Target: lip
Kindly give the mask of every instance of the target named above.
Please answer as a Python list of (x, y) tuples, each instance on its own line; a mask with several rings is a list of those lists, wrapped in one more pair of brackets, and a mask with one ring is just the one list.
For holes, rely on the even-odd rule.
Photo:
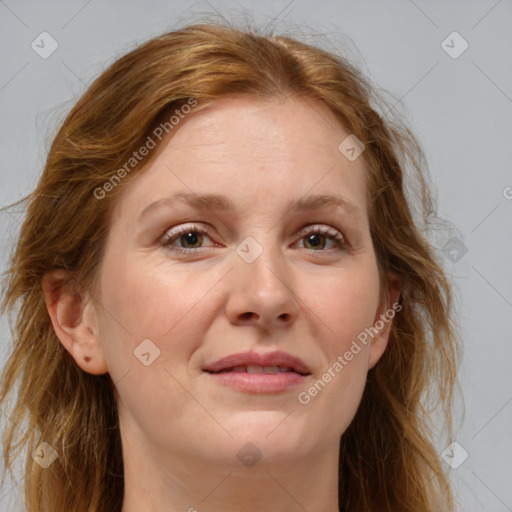
[(273, 375), (269, 374), (228, 373), (212, 374), (207, 374), (215, 381), (221, 385), (233, 388), (239, 391), (253, 393), (275, 393), (282, 392), (294, 387), (302, 385), (309, 376), (302, 375), (292, 372), (287, 372)]
[[(281, 392), (304, 383), (307, 378), (311, 373), (305, 363), (299, 358), (282, 351), (277, 351), (261, 354), (254, 351), (233, 354), (206, 365), (203, 371), (220, 384), (242, 391), (256, 393), (266, 393)], [(277, 366), (290, 368), (294, 371), (274, 373), (260, 373), (256, 374), (232, 371), (219, 373), (213, 373), (241, 366)]]

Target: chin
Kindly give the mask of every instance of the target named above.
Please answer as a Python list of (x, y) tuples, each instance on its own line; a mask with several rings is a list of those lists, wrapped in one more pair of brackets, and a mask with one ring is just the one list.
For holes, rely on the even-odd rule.
[(231, 438), (225, 437), (230, 446), (241, 447), (249, 443), (254, 444), (264, 455), (266, 459), (279, 460), (289, 460), (301, 455), (306, 455), (325, 436), (310, 425), (308, 426), (298, 415), (294, 419), (295, 413), (279, 411), (244, 411), (232, 416), (225, 424), (227, 429), (233, 437)]

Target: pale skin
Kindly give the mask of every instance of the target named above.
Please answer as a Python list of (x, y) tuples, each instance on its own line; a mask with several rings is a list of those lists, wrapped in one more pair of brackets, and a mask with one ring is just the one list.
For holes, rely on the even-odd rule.
[[(217, 100), (212, 106), (183, 120), (156, 159), (117, 197), (98, 279), (98, 288), (80, 303), (58, 287), (63, 271), (48, 273), (43, 282), (49, 312), (58, 338), (83, 370), (92, 374), (109, 373), (116, 389), (124, 456), (125, 494), (122, 512), (283, 511), (338, 512), (338, 442), (357, 411), (369, 370), (377, 363), (387, 346), (391, 321), (305, 406), (296, 399), (299, 392), (306, 390), (343, 354), (362, 331), (373, 324), (399, 299), (397, 280), (389, 275), (389, 295), (381, 303), (377, 263), (369, 229), (363, 157), (351, 162), (340, 153), (338, 146), (349, 134), (324, 106), (297, 98), (265, 101), (236, 97)], [(243, 392), (217, 384), (203, 369), (207, 363), (231, 354), (253, 349), (261, 353), (279, 349), (302, 359), (312, 371), (304, 386), (270, 394)], [(224, 195), (233, 205), (229, 211), (194, 208), (186, 203), (164, 202), (139, 216), (148, 205), (179, 192)], [(321, 206), (309, 211), (289, 210), (294, 201), (317, 194), (343, 196), (354, 207)], [(208, 231), (193, 246), (187, 230), (164, 247), (162, 236), (190, 223)], [(247, 263), (235, 249), (249, 236), (264, 250), (252, 263)], [(159, 348), (161, 354), (146, 366), (133, 353), (145, 338)], [(250, 441), (262, 456), (254, 467), (245, 466), (236, 454)], [(341, 248), (324, 230), (344, 236), (345, 244)], [(303, 229), (315, 225), (313, 241)]]

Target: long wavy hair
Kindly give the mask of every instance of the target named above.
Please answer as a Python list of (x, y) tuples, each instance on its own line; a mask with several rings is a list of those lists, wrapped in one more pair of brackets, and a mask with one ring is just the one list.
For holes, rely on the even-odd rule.
[[(153, 161), (158, 149), (152, 152), (100, 201), (97, 191), (116, 174), (161, 122), (193, 99), (199, 110), (224, 95), (241, 94), (258, 99), (277, 99), (292, 96), (324, 103), (351, 134), (355, 134), (365, 145), (364, 158), (371, 234), (377, 257), (382, 286), (386, 287), (389, 271), (400, 277), (402, 310), (394, 318), (387, 349), (375, 367), (369, 371), (366, 388), (354, 420), (342, 436), (339, 461), (339, 509), (348, 512), (451, 512), (455, 504), (448, 477), (433, 442), (439, 433), (451, 433), (456, 370), (460, 350), (453, 312), (453, 293), (426, 230), (435, 220), (435, 200), (421, 147), (404, 122), (376, 110), (385, 103), (359, 69), (343, 57), (288, 37), (214, 23), (198, 23), (155, 37), (114, 62), (92, 84), (72, 108), (52, 142), (37, 189), (15, 204), (25, 204), (26, 214), (5, 276), (2, 314), (9, 316), (13, 347), (1, 377), (0, 400), (10, 418), (3, 435), (4, 477), (18, 461), (24, 461), (25, 504), (28, 512), (120, 512), (124, 490), (122, 450), (114, 387), (109, 375), (93, 375), (81, 370), (56, 337), (49, 317), (41, 284), (44, 273), (61, 268), (75, 275), (75, 293), (94, 288), (110, 221), (109, 212), (118, 193)], [(42, 441), (48, 442), (59, 456), (47, 470), (35, 464), (31, 454)]]

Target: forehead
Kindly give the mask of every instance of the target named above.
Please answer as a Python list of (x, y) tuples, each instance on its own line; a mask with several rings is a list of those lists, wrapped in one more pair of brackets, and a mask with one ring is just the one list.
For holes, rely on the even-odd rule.
[(244, 156), (235, 150), (243, 147), (245, 155), (257, 156), (263, 161), (292, 158), (296, 161), (302, 155), (306, 154), (328, 159), (339, 155), (338, 145), (340, 136), (344, 138), (349, 134), (328, 108), (320, 102), (304, 97), (293, 96), (276, 99), (261, 99), (240, 95), (218, 99), (214, 103), (185, 119), (181, 130), (177, 130), (168, 145), (176, 155), (193, 147), (201, 150), (196, 154), (197, 158), (213, 158), (217, 154), (223, 159), (226, 155), (226, 148), (232, 152), (232, 158)]
[(246, 208), (260, 204), (288, 203), (308, 194), (338, 194), (366, 211), (366, 189), (363, 157), (350, 162), (338, 149), (341, 142), (350, 135), (330, 110), (319, 102), (304, 98), (292, 97), (265, 101), (243, 96), (221, 98), (207, 107), (182, 119), (163, 149), (151, 163), (124, 191), (120, 198), (120, 209), (141, 212), (150, 203), (178, 192), (225, 195)]

